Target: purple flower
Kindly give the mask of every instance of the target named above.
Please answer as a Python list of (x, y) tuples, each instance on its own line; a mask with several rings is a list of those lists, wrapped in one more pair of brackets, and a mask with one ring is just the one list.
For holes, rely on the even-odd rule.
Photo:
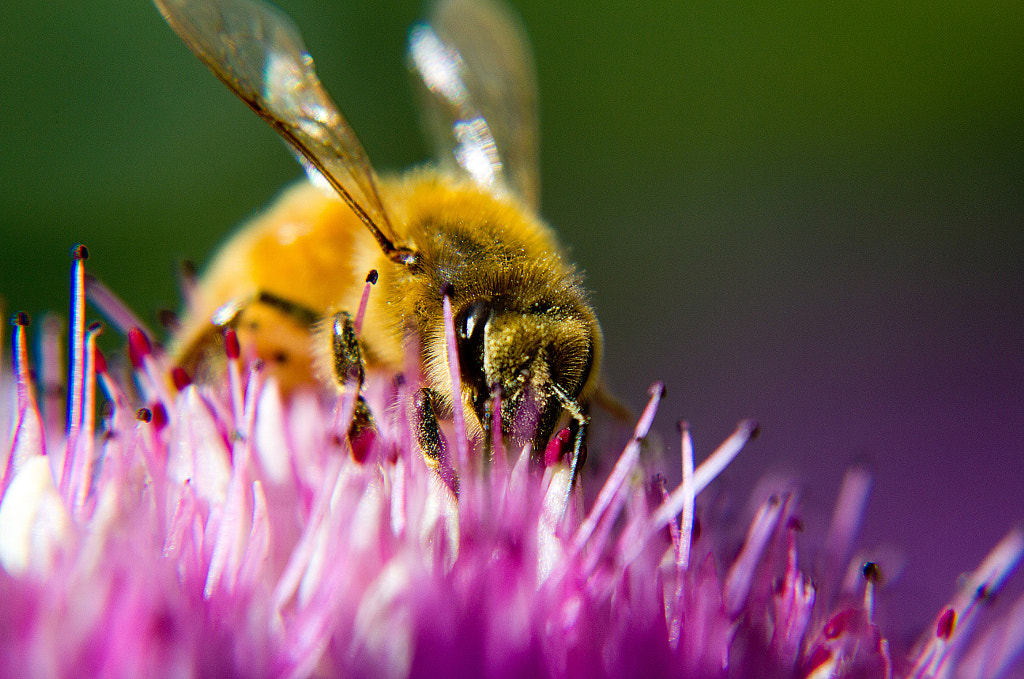
[[(27, 318), (17, 317), (10, 442), (0, 458), (0, 673), (5, 677), (327, 677), (995, 677), (1007, 674), (1024, 645), (1024, 598), (992, 620), (985, 606), (1024, 553), (1024, 534), (1014, 529), (964, 581), (915, 646), (890, 644), (873, 611), (881, 567), (854, 558), (854, 539), (871, 482), (862, 470), (849, 472), (827, 533), (817, 542), (801, 530), (799, 496), (785, 487), (762, 500), (741, 540), (701, 494), (754, 434), (748, 421), (698, 466), (687, 429), (680, 429), (681, 484), (671, 490), (640, 456), (663, 390), (657, 384), (635, 430), (606, 478), (572, 483), (573, 471), (554, 440), (542, 471), (530, 469), (528, 452), (495, 446), (493, 460), (483, 464), (458, 426), (448, 432), (448, 478), (427, 466), (418, 450), (412, 423), (414, 384), (374, 377), (363, 386), (377, 425), (374, 435), (349, 442), (354, 396), (300, 395), (286, 402), (257, 366), (242, 366), (233, 351), (226, 384), (198, 387), (174, 370), (138, 327), (128, 333), (132, 370), (119, 375), (94, 348), (99, 326), (83, 326), (80, 257), (72, 352), (72, 388), (67, 427), (53, 415), (61, 407), (48, 388), (40, 410), (25, 355)], [(93, 415), (97, 382), (110, 404), (96, 435)], [(116, 324), (140, 325), (108, 298), (105, 304)], [(44, 341), (44, 362), (59, 354), (52, 330)], [(43, 385), (57, 369), (42, 365)]]

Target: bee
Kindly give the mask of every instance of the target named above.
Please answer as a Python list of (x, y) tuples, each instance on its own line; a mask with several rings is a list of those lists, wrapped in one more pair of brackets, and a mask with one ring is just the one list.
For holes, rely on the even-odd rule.
[[(167, 22), (211, 71), (287, 141), (306, 168), (309, 179), (291, 187), (224, 245), (198, 282), (172, 346), (174, 360), (197, 374), (209, 368), (223, 324), (234, 326), (246, 356), (261, 358), (286, 393), (303, 385), (332, 382), (341, 390), (365, 369), (402, 372), (410, 330), (417, 339), (425, 384), (418, 407), (420, 443), (428, 462), (438, 461), (437, 422), (461, 406), (470, 436), (488, 441), (493, 398), (500, 394), (501, 435), (517, 444), (531, 443), (536, 460), (559, 423), (567, 419), (576, 432), (573, 464), (579, 464), (588, 404), (598, 388), (602, 332), (578, 273), (549, 226), (538, 217), (536, 103), (532, 59), (521, 27), (505, 8), (485, 0), (441, 0), (428, 22), (414, 26), (409, 39), (409, 61), (422, 86), (426, 116), (440, 162), (394, 178), (378, 178), (354, 132), (321, 85), (296, 27), (283, 12), (258, 0), (154, 0)], [(462, 384), (460, 394), (453, 394), (445, 338), (442, 294), (448, 294), (453, 314)], [(370, 270), (379, 275), (357, 340), (352, 318)]]

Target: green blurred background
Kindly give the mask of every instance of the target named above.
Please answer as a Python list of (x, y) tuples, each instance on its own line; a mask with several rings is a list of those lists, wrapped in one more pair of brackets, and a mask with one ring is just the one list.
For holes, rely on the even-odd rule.
[[(907, 573), (890, 588), (898, 625), (936, 611), (956, 579), (1024, 513), (1024, 108), (1024, 5), (1020, 2), (742, 2), (559, 3), (524, 0), (516, 3), (535, 45), (541, 101), (543, 212), (564, 237), (587, 274), (607, 334), (609, 382), (626, 402), (638, 406), (650, 381), (664, 378), (670, 394), (658, 423), (670, 439), (676, 417), (689, 418), (702, 457), (746, 415), (762, 421), (762, 438), (726, 474), (723, 487), (743, 499), (758, 476), (769, 470), (793, 472), (806, 481), (808, 514), (827, 510), (846, 466), (864, 463), (878, 475), (863, 542), (892, 544), (906, 557)], [(6, 0), (0, 11), (0, 231), (3, 241), (0, 288), (10, 310), (66, 309), (70, 245), (84, 241), (93, 253), (88, 267), (146, 317), (176, 304), (173, 265), (184, 256), (200, 262), (233, 228), (300, 172), (281, 142), (190, 55), (145, 0), (111, 2)], [(321, 74), (380, 169), (400, 169), (425, 160), (403, 58), (406, 29), (423, 11), (416, 3), (281, 0), (301, 28)]]

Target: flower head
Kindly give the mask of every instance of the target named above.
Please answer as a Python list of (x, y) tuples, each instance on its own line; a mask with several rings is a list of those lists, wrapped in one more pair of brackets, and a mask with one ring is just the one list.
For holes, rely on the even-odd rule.
[[(699, 518), (698, 497), (756, 431), (747, 421), (699, 466), (686, 428), (680, 428), (681, 485), (672, 489), (641, 462), (641, 450), (663, 392), (659, 384), (607, 478), (577, 481), (565, 439), (554, 439), (539, 470), (528, 451), (507, 450), (498, 438), (486, 463), (456, 424), (439, 471), (426, 464), (415, 442), (412, 381), (370, 377), (363, 388), (376, 428), (355, 442), (347, 434), (355, 408), (354, 389), (337, 398), (309, 393), (284, 401), (258, 365), (243, 366), (229, 340), (229, 372), (224, 384), (198, 386), (170, 366), (129, 314), (108, 299), (112, 319), (129, 326), (130, 371), (118, 378), (94, 346), (100, 327), (83, 323), (80, 256), (73, 337), (71, 404), (66, 428), (38, 405), (26, 360), (27, 318), (16, 321), (13, 423), (0, 470), (0, 676), (392, 677), (475, 676), (484, 677), (891, 677), (1000, 676), (1024, 647), (1024, 601), (1017, 602), (1002, 620), (984, 621), (984, 606), (1024, 553), (1021, 531), (1011, 531), (964, 583), (914, 649), (893, 649), (876, 620), (874, 602), (879, 566), (859, 563), (854, 579), (845, 578), (870, 481), (862, 470), (849, 473), (816, 567), (806, 561), (796, 493), (774, 493), (762, 501), (737, 551), (726, 548), (727, 527)], [(97, 380), (110, 404), (95, 435), (93, 417)]]

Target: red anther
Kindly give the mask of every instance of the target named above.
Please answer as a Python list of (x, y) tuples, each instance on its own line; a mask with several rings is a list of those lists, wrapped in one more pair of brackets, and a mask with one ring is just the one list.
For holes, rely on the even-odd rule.
[(151, 422), (156, 429), (159, 430), (163, 429), (168, 423), (169, 419), (167, 411), (162, 403), (157, 402), (151, 407), (152, 417)]
[(225, 344), (225, 352), (229, 360), (236, 360), (240, 358), (241, 352), (240, 344), (235, 330), (231, 328), (226, 329), (224, 334)]
[(176, 389), (180, 392), (192, 384), (192, 379), (186, 370), (179, 366), (177, 366), (172, 369), (171, 374), (172, 381)]
[(136, 420), (144, 422), (152, 422), (153, 414), (151, 410), (147, 408), (139, 408), (136, 412)]
[(846, 609), (834, 615), (826, 624), (822, 632), (825, 637), (829, 639), (836, 639), (841, 635), (853, 629), (854, 625), (859, 622), (860, 616), (860, 611), (853, 609)]
[(790, 516), (787, 521), (786, 526), (787, 529), (797, 532), (803, 532), (804, 526), (800, 518), (794, 516)]
[(16, 326), (25, 327), (30, 324), (30, 319), (29, 315), (25, 312), (17, 312), (12, 319), (12, 325)]
[(376, 439), (376, 434), (371, 428), (361, 432), (354, 437), (350, 437), (351, 451), (351, 455), (354, 461), (360, 464), (364, 464), (369, 457)]
[(817, 646), (812, 652), (807, 661), (807, 667), (812, 670), (817, 669), (832, 659), (832, 654), (830, 650), (823, 646)]
[(136, 327), (131, 327), (128, 333), (128, 345), (129, 357), (132, 364), (137, 370), (143, 367), (145, 358), (151, 354), (152, 348), (150, 341), (142, 331)]
[(545, 449), (544, 458), (544, 464), (547, 468), (561, 461), (571, 450), (570, 444), (572, 437), (569, 428), (564, 428), (557, 433), (548, 443)]
[(108, 369), (107, 362), (103, 353), (97, 349), (94, 354), (95, 366), (95, 372), (98, 374), (106, 374)]
[(936, 637), (948, 641), (951, 637), (956, 625), (956, 612), (951, 608), (946, 608), (938, 619), (936, 627)]

